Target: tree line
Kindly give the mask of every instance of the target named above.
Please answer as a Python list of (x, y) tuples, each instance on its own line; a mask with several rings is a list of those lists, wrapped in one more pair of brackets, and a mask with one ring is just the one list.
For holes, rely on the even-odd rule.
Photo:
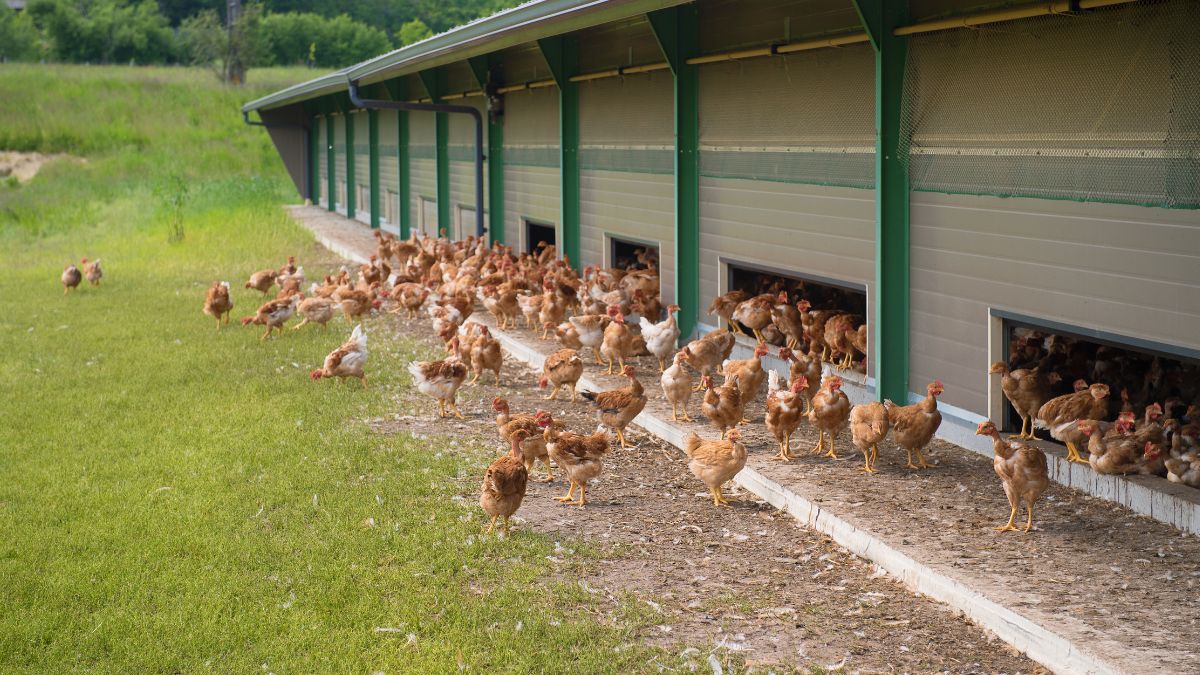
[(518, 4), (519, 0), (360, 0), (348, 3), (331, 0), (266, 0), (245, 3), (230, 24), (223, 0), (29, 0), (22, 12), (0, 3), (0, 61), (41, 61), (106, 64), (187, 64), (211, 66), (224, 80), (239, 68), (278, 65), (305, 65), (316, 68), (340, 68), (420, 40), (460, 24)]

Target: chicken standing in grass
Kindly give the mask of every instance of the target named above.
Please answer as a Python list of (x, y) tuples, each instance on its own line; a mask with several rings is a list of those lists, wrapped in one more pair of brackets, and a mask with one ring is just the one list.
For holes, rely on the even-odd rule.
[[(681, 351), (676, 353), (670, 366), (661, 374), (660, 381), (665, 398), (672, 404), (672, 421), (692, 421), (688, 412), (688, 404), (693, 391), (693, 379), (690, 373), (683, 365), (684, 355)], [(678, 414), (682, 408), (682, 419)]]
[(278, 330), (281, 336), (283, 332), (283, 325), (294, 315), (299, 299), (299, 295), (288, 298), (272, 300), (265, 302), (253, 317), (244, 317), (241, 321), (243, 326), (253, 324), (266, 326), (266, 330), (259, 340), (266, 340), (274, 330)]
[(245, 284), (245, 288), (259, 290), (265, 297), (274, 284), (278, 274), (278, 270), (268, 269), (258, 271), (252, 274)]
[(79, 286), (82, 279), (82, 275), (78, 268), (73, 264), (68, 264), (64, 269), (60, 278), (61, 282), (64, 287), (64, 295)]
[(529, 432), (521, 430), (514, 433), (510, 438), (510, 449), (509, 453), (493, 462), (487, 470), (481, 487), (480, 504), (487, 515), (492, 517), (487, 533), (493, 533), (498, 518), (503, 518), (503, 531), (506, 535), (509, 530), (509, 519), (518, 510), (522, 503), (527, 490), (528, 474), (521, 446)]
[(314, 381), (324, 378), (334, 377), (345, 378), (351, 377), (359, 379), (364, 389), (368, 386), (364, 368), (368, 357), (367, 344), (367, 336), (361, 325), (356, 325), (349, 339), (326, 357), (322, 368), (313, 370), (310, 375)]
[(1028, 518), (1023, 531), (1028, 532), (1033, 528), (1033, 505), (1049, 485), (1046, 455), (1042, 451), (1036, 448), (1010, 440), (1006, 441), (1002, 439), (994, 424), (989, 420), (980, 424), (975, 434), (991, 436), (995, 454), (993, 462), (994, 468), (1001, 480), (1011, 509), (1010, 518), (1005, 525), (993, 529), (1000, 531), (1015, 530), (1014, 523), (1020, 505), (1023, 500), (1027, 506)]
[(728, 506), (729, 502), (721, 495), (721, 485), (734, 478), (744, 467), (747, 457), (746, 447), (740, 442), (740, 431), (735, 428), (729, 431), (725, 439), (717, 440), (704, 440), (692, 431), (684, 439), (684, 450), (689, 460), (689, 470), (706, 485), (713, 499), (714, 506)]
[(863, 473), (875, 473), (874, 465), (878, 456), (877, 444), (887, 436), (890, 426), (887, 408), (884, 404), (877, 401), (854, 406), (851, 410), (850, 423), (852, 442), (864, 454), (864, 464)]
[(89, 284), (93, 286), (99, 286), (104, 273), (102, 268), (100, 258), (89, 262), (87, 257), (82, 258), (83, 272), (84, 277), (88, 280)]
[(216, 320), (217, 330), (221, 329), (223, 323), (228, 323), (233, 304), (230, 298), (230, 286), (229, 282), (215, 281), (206, 292), (203, 312)]
[(408, 370), (413, 377), (419, 391), (435, 399), (438, 404), (438, 418), (447, 417), (447, 409), (460, 419), (464, 419), (455, 402), (456, 395), (468, 374), (468, 367), (458, 358), (452, 357), (447, 359), (429, 362), (411, 362), (408, 366)]
[(301, 300), (297, 307), (297, 311), (302, 318), (301, 322), (291, 330), (298, 330), (303, 326), (310, 322), (318, 324), (327, 329), (329, 321), (333, 318), (337, 305), (331, 298), (317, 297), (308, 297)]

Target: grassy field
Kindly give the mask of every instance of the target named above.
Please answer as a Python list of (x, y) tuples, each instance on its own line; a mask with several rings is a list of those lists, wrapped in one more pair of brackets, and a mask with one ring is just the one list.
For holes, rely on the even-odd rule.
[[(251, 88), (225, 90), (205, 72), (180, 69), (0, 66), (0, 148), (70, 153), (80, 159), (54, 162), (29, 185), (0, 187), (0, 359), (5, 381), (0, 430), (0, 672), (301, 672), (638, 671), (650, 653), (628, 642), (643, 620), (633, 604), (613, 622), (593, 620), (589, 595), (576, 584), (549, 576), (554, 542), (524, 530), (505, 540), (480, 537), (480, 517), (451, 499), (474, 485), (497, 446), (450, 452), (444, 442), (374, 434), (364, 420), (392, 413), (414, 346), (372, 322), (371, 390), (309, 380), (305, 375), (348, 331), (340, 320), (329, 333), (305, 330), (263, 344), (256, 331), (232, 325), (220, 334), (200, 311), (204, 286), (218, 278), (236, 281), (295, 252), (314, 274), (323, 253), (278, 208), (296, 197), (262, 129), (243, 126), (237, 108), (243, 100), (311, 74), (306, 71), (251, 72)], [(104, 259), (105, 284), (64, 297), (57, 278), (65, 263), (86, 256)], [(251, 313), (260, 300), (235, 285), (235, 318)], [(184, 238), (167, 241), (178, 201)]]

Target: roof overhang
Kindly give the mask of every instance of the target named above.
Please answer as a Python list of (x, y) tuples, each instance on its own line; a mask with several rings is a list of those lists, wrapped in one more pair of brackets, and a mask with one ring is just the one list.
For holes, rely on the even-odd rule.
[(686, 4), (692, 0), (536, 0), (477, 20), (409, 46), (392, 51), (370, 60), (282, 90), (243, 105), (245, 111), (275, 108), (346, 90), (349, 78), (368, 84), (470, 58), (541, 39), (623, 19), (668, 7)]

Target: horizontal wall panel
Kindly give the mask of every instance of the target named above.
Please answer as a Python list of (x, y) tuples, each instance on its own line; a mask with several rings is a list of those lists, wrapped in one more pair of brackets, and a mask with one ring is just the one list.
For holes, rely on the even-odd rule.
[(505, 164), (538, 167), (559, 167), (559, 138), (558, 91), (554, 88), (543, 89), (514, 92), (505, 95), (503, 122), (504, 128)]
[(339, 212), (345, 213), (346, 209), (345, 193), (346, 187), (346, 152), (345, 117), (341, 115), (333, 116), (335, 164), (335, 191), (334, 200), (336, 208)]
[(581, 172), (580, 188), (581, 234), (581, 264), (610, 265), (608, 236), (659, 245), (661, 296), (664, 304), (674, 302), (674, 177), (588, 170)]
[(554, 168), (523, 166), (506, 162), (504, 176), (505, 198), (505, 229), (507, 242), (520, 250), (526, 250), (524, 219), (531, 219), (541, 223), (554, 225), (561, 238), (559, 169)]
[(941, 194), (914, 192), (911, 206), (912, 322), (910, 390), (918, 391), (926, 381), (939, 377), (946, 385), (944, 401), (982, 415), (987, 414), (989, 309), (996, 309), (1095, 330), (1192, 349), (1200, 348), (1200, 212), (1121, 205), (1088, 204), (1068, 201)]
[[(471, 116), (463, 114), (450, 114), (449, 119), (449, 132), (448, 147), (452, 220), (458, 219), (454, 211), (460, 207), (474, 208), (475, 204), (474, 182), (475, 172), (474, 158), (475, 154), (474, 136), (475, 132), (474, 121)], [(483, 153), (487, 155), (487, 113), (485, 101), (482, 97), (471, 97), (454, 103), (473, 107), (480, 112), (483, 125)], [(485, 159), (484, 166), (484, 203), (487, 203), (488, 182), (486, 177), (487, 163)], [(475, 233), (473, 221), (459, 236)], [(473, 218), (473, 214), (468, 214), (468, 218)]]
[(399, 158), (398, 137), (398, 116), (397, 111), (381, 109), (378, 113), (379, 137), (379, 162), (381, 222), (398, 227)]
[(318, 203), (323, 206), (328, 207), (328, 154), (329, 150), (327, 134), (327, 123), (325, 117), (318, 117), (315, 121), (318, 137), (318, 152), (316, 160), (319, 179), (318, 190)]
[(366, 111), (353, 113), (355, 165), (356, 203), (356, 216), (369, 222), (370, 218), (370, 133), (368, 115)]
[[(773, 268), (800, 276), (819, 276), (860, 285), (867, 288), (867, 316), (873, 315), (874, 291), (874, 195), (871, 191), (837, 187), (702, 177), (700, 183), (700, 310), (705, 311), (716, 296), (729, 289), (720, 287), (722, 258)], [(874, 336), (870, 334), (868, 350), (873, 350)]]

